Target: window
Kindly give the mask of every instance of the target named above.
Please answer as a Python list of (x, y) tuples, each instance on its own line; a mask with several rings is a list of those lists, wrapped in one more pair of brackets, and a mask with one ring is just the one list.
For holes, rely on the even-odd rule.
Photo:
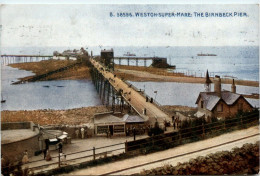
[(107, 133), (108, 129), (108, 126), (97, 126), (97, 134)]
[(203, 106), (204, 102), (202, 100), (201, 102), (201, 108), (203, 108)]
[(219, 104), (217, 107), (217, 111), (219, 112), (223, 112), (223, 104)]
[(124, 126), (125, 125), (114, 125), (114, 133), (124, 133), (125, 130), (123, 129), (125, 129)]

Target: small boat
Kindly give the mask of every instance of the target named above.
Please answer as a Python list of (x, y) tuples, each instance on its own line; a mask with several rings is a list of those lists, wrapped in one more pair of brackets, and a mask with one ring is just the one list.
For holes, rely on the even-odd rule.
[(136, 54), (128, 52), (125, 54), (123, 55), (125, 56), (136, 56)]
[(65, 87), (63, 86), (55, 86), (58, 87)]
[(207, 54), (209, 53), (205, 54), (201, 53), (196, 55), (199, 56), (218, 56), (215, 54)]
[(43, 87), (49, 88), (49, 85), (44, 85)]
[(1, 103), (5, 103), (6, 102), (5, 98), (4, 100), (2, 94), (1, 97)]

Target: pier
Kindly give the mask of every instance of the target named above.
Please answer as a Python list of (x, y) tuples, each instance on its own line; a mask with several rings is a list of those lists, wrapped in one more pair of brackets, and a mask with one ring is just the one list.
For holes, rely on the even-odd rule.
[(39, 61), (40, 60), (48, 60), (53, 58), (53, 56), (51, 55), (1, 55), (1, 63), (5, 65), (9, 64), (18, 63), (35, 62)]
[(112, 105), (112, 109), (113, 111), (115, 106), (116, 100), (120, 106), (120, 110), (124, 109), (124, 104), (128, 105), (130, 109), (132, 109), (147, 122), (151, 125), (154, 125), (155, 121), (158, 121), (160, 126), (164, 126), (163, 125), (165, 121), (171, 121), (170, 117), (158, 107), (158, 105), (154, 103), (153, 99), (143, 96), (141, 91), (137, 91), (131, 84), (128, 84), (119, 78), (98, 62), (93, 59), (89, 59), (93, 66), (91, 73), (92, 79), (101, 99), (102, 103), (106, 105)]
[(140, 65), (139, 64), (139, 61), (142, 60), (144, 61), (144, 65), (142, 66), (147, 67), (147, 61), (150, 60), (154, 62), (155, 61), (161, 60), (159, 61), (167, 63), (165, 62), (167, 62), (167, 58), (155, 57), (143, 57), (127, 56), (123, 56), (121, 57), (114, 57), (114, 60), (119, 60), (119, 65), (121, 65), (121, 61), (123, 60), (127, 60), (127, 64), (129, 67), (130, 63), (131, 60), (136, 62), (136, 66)]

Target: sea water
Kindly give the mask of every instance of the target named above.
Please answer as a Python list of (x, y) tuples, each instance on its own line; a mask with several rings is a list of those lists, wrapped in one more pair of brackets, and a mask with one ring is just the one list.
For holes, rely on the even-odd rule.
[(49, 81), (29, 82), (31, 83), (12, 85), (11, 83), (17, 81), (17, 78), (33, 75), (33, 73), (27, 71), (21, 70), (7, 66), (2, 66), (1, 75), (2, 79), (1, 86), (1, 90), (2, 96), (6, 101), (5, 103), (1, 103), (1, 110), (25, 110), (48, 109), (68, 109), (101, 105), (101, 102), (92, 82), (88, 80), (59, 80)]
[[(200, 92), (204, 92), (205, 91), (204, 84), (185, 83), (169, 82), (134, 82), (130, 81), (131, 85), (132, 84), (139, 89), (143, 89), (147, 95), (153, 97), (156, 101), (162, 105), (179, 105), (183, 106), (196, 107), (197, 105), (195, 104), (197, 99)], [(237, 85), (237, 93), (244, 94), (259, 93), (259, 87), (241, 86)], [(252, 105), (254, 107), (259, 107), (259, 100), (257, 99), (252, 99), (246, 98)], [(224, 89), (230, 91), (231, 89), (231, 85), (229, 84), (222, 84), (222, 89)], [(211, 89), (212, 89), (213, 92), (214, 85), (212, 85)]]

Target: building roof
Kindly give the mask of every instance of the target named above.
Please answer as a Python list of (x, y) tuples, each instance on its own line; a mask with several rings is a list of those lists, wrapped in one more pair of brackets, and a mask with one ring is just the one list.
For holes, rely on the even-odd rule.
[(235, 103), (235, 102), (241, 95), (227, 91), (223, 91), (222, 93), (221, 91), (221, 96), (224, 101), (229, 105), (231, 105)]
[(63, 132), (59, 130), (45, 130), (45, 129), (41, 131), (42, 133), (43, 140), (44, 139), (50, 139), (62, 136), (63, 134)]
[(99, 115), (94, 117), (94, 124), (104, 124), (119, 123), (124, 123), (124, 121), (122, 119), (111, 114), (102, 114), (104, 115)]
[(113, 49), (109, 50), (103, 49), (105, 50), (101, 50), (101, 53), (108, 52), (113, 52)]
[(145, 122), (145, 120), (139, 116), (137, 115), (131, 115), (127, 114), (123, 116), (123, 121), (127, 123), (140, 123)]
[(205, 83), (209, 84), (213, 82), (210, 80), (208, 71), (207, 69), (206, 75), (206, 79)]
[[(201, 97), (203, 102), (203, 106), (207, 109), (211, 111), (213, 110), (217, 103), (221, 100), (222, 100), (228, 105), (232, 105), (241, 97), (245, 98), (242, 95), (234, 93), (227, 91), (222, 91), (221, 93), (221, 97), (219, 97), (217, 92), (200, 92), (200, 93), (197, 99), (196, 103), (197, 105), (200, 98)], [(249, 102), (250, 106), (252, 105)]]

